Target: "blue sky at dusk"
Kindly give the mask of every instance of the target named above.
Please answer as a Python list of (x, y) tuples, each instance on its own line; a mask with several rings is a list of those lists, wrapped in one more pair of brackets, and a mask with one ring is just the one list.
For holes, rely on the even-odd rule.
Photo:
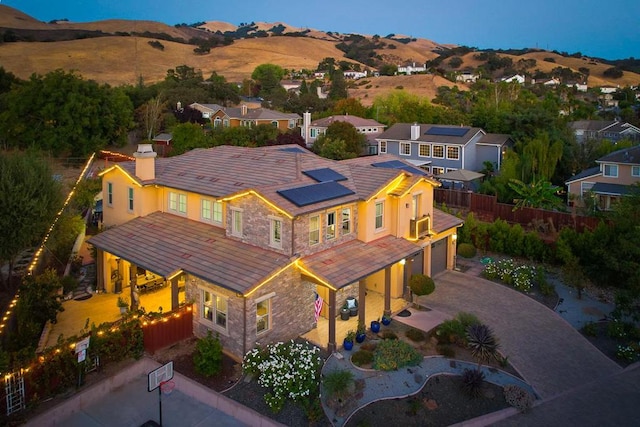
[(0, 0), (0, 4), (13, 7), (41, 21), (47, 22), (56, 19), (68, 19), (75, 22), (85, 22), (109, 19), (150, 20), (170, 24), (185, 23), (189, 24), (202, 21), (222, 21), (237, 25), (244, 22), (282, 22), (292, 26), (344, 33), (353, 33), (385, 36), (391, 33), (429, 39), (442, 44), (450, 43), (481, 48), (539, 48), (571, 53), (581, 52), (585, 55), (609, 59), (640, 58), (640, 1), (636, 0), (540, 0), (533, 2), (506, 0), (460, 0), (456, 1), (426, 0), (383, 1), (379, 0), (331, 0), (298, 2), (274, 0), (215, 1), (208, 0)]

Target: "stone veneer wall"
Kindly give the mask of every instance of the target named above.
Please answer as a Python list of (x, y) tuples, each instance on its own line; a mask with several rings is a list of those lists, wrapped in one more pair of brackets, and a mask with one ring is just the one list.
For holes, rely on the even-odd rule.
[[(245, 339), (244, 330), (245, 303), (243, 297), (238, 297), (235, 292), (230, 291), (197, 278), (189, 277), (187, 281), (186, 292), (187, 301), (194, 301), (194, 336), (205, 337), (210, 329), (215, 336), (217, 331), (224, 350), (239, 360), (243, 358), (244, 352), (250, 350), (258, 343), (262, 345), (275, 342), (292, 340), (313, 328), (314, 320), (315, 284), (301, 280), (300, 273), (296, 268), (292, 267), (261, 287), (246, 300), (246, 348), (242, 346)], [(215, 294), (227, 298), (228, 305), (227, 322), (227, 331), (221, 331), (210, 322), (202, 319), (201, 306), (202, 288), (206, 289)], [(262, 297), (271, 294), (271, 324), (269, 330), (257, 336), (256, 329), (256, 301)]]
[[(226, 234), (228, 238), (234, 239), (238, 239), (245, 243), (282, 253), (288, 255), (292, 253), (291, 248), (291, 242), (292, 220), (274, 209), (258, 198), (250, 195), (230, 201), (226, 209), (226, 221), (227, 227)], [(282, 222), (281, 236), (282, 248), (277, 248), (270, 245), (270, 220), (274, 217), (279, 218)], [(240, 208), (243, 212), (242, 216), (243, 222), (243, 236), (240, 238), (231, 234), (231, 229), (232, 215), (231, 208)]]
[[(357, 238), (357, 208), (355, 204), (344, 205), (304, 215), (295, 221), (295, 228), (294, 233), (295, 245), (294, 252), (303, 256), (322, 251), (336, 245), (344, 243)], [(310, 216), (320, 215), (320, 242), (312, 246), (309, 245), (309, 224)], [(327, 241), (325, 238), (326, 234), (326, 212), (336, 211), (336, 228), (337, 226), (336, 238)], [(341, 210), (347, 207), (351, 208), (351, 232), (346, 235), (342, 235)]]

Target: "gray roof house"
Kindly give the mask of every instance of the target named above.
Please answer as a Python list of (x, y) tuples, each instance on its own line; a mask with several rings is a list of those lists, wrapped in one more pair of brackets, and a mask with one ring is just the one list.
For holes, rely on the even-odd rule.
[(311, 147), (317, 138), (325, 133), (328, 127), (335, 122), (347, 122), (354, 126), (359, 133), (364, 134), (367, 140), (367, 146), (365, 154), (371, 155), (377, 153), (378, 143), (376, 139), (384, 130), (387, 126), (372, 119), (367, 119), (352, 115), (335, 115), (311, 121), (311, 114), (307, 112), (303, 114), (303, 122), (302, 135), (305, 140), (307, 147)]
[(500, 168), (505, 153), (508, 148), (513, 146), (513, 141), (509, 135), (497, 134), (488, 134), (480, 128), (475, 127), (409, 123), (398, 123), (377, 137), (379, 154), (393, 154), (436, 175), (460, 169), (479, 171), (483, 169), (486, 161), (491, 162), (496, 170)]
[(640, 141), (640, 128), (639, 128), (628, 123), (615, 120), (581, 120), (568, 123), (571, 129), (572, 129), (578, 142), (583, 142), (587, 140), (594, 139), (598, 140), (605, 139), (613, 141), (618, 141), (624, 139), (629, 139), (633, 141)]

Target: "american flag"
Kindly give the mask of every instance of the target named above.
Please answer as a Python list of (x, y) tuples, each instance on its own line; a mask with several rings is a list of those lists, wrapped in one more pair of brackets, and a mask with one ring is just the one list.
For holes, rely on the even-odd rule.
[(314, 304), (315, 312), (315, 322), (317, 322), (321, 312), (323, 305), (323, 298), (318, 295), (316, 295), (316, 299)]

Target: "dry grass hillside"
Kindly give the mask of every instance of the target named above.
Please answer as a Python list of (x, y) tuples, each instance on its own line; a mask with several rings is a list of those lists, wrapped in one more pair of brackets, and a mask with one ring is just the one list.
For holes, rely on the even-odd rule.
[[(461, 90), (469, 90), (466, 85), (458, 83), (454, 83), (440, 76), (429, 74), (414, 74), (416, 75), (384, 76), (364, 79), (357, 82), (357, 88), (353, 89), (349, 89), (349, 96), (360, 99), (363, 105), (368, 106), (372, 105), (376, 97), (385, 95), (394, 90), (402, 89), (414, 95), (427, 98), (432, 100), (437, 94), (437, 88), (441, 86), (451, 87), (456, 86)], [(362, 84), (365, 80), (367, 82)]]

